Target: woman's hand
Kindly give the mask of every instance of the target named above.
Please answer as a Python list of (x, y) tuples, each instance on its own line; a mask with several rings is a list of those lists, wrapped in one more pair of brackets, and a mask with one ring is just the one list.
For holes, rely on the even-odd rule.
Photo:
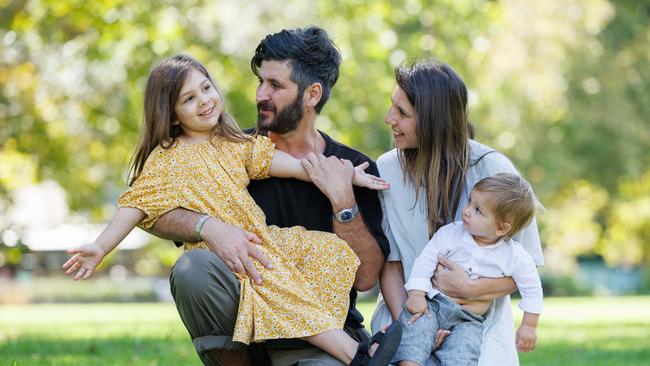
[(438, 261), (438, 265), (432, 279), (432, 285), (446, 295), (455, 298), (467, 298), (472, 297), (467, 293), (467, 289), (471, 287), (472, 282), (465, 270), (459, 265), (440, 254), (437, 257)]
[(62, 268), (67, 269), (66, 274), (71, 275), (76, 271), (78, 272), (73, 277), (74, 281), (81, 279), (86, 279), (90, 277), (96, 268), (101, 262), (106, 254), (102, 247), (96, 243), (82, 245), (81, 247), (67, 250), (68, 254), (74, 254), (70, 259), (63, 264)]

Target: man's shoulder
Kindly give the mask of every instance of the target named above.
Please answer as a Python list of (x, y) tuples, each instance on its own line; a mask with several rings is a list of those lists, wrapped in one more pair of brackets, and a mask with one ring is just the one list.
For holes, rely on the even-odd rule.
[(319, 131), (326, 141), (326, 152), (339, 158), (350, 160), (355, 166), (362, 162), (367, 161), (374, 163), (372, 159), (363, 153), (357, 150), (334, 139), (323, 132), (319, 130)]

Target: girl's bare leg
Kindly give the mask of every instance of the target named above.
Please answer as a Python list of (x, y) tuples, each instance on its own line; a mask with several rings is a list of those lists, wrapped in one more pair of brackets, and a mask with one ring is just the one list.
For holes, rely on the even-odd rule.
[(358, 346), (358, 342), (356, 341), (341, 329), (337, 329), (318, 334), (314, 336), (305, 337), (304, 339), (315, 346), (322, 349), (346, 364), (350, 364), (356, 354)]

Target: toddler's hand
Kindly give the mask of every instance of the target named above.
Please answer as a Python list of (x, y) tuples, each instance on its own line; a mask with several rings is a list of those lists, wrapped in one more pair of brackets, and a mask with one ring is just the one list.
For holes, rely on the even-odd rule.
[(66, 274), (73, 276), (74, 271), (78, 270), (72, 279), (76, 280), (89, 278), (92, 274), (96, 267), (100, 264), (106, 253), (99, 245), (95, 243), (85, 244), (78, 248), (68, 250), (67, 252), (74, 255), (67, 261), (63, 264), (62, 268), (67, 269)]
[(518, 329), (516, 335), (516, 345), (517, 351), (522, 352), (529, 352), (534, 350), (535, 348), (537, 337), (536, 332), (536, 328), (522, 324)]
[(426, 298), (422, 295), (410, 295), (410, 293), (406, 302), (406, 307), (409, 313), (413, 314), (411, 318), (407, 323), (408, 325), (412, 324), (423, 315), (428, 313), (428, 307)]

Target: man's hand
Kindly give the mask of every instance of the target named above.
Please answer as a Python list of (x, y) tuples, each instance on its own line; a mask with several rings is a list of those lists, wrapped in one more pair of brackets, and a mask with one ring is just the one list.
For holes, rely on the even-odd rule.
[(537, 338), (536, 331), (535, 327), (528, 326), (524, 324), (521, 324), (517, 331), (516, 336), (516, 347), (518, 352), (529, 352), (534, 350), (535, 348)]
[(446, 295), (451, 297), (462, 298), (467, 298), (467, 290), (471, 285), (471, 281), (465, 270), (459, 265), (440, 254), (437, 257), (438, 261), (438, 265), (434, 273), (432, 280), (432, 285)]
[(351, 163), (345, 163), (335, 156), (326, 157), (320, 154), (309, 153), (301, 162), (303, 167), (312, 181), (331, 201), (335, 211), (339, 209), (351, 207), (355, 203), (352, 187), (353, 178), (355, 174), (355, 170)]
[(256, 284), (262, 284), (262, 279), (251, 258), (253, 258), (260, 262), (265, 268), (272, 269), (272, 265), (266, 256), (257, 246), (263, 243), (256, 235), (233, 225), (210, 218), (204, 225), (201, 230), (201, 237), (208, 246), (210, 250), (216, 254), (232, 271), (240, 274), (250, 276)]
[(95, 243), (90, 243), (74, 249), (70, 249), (66, 252), (70, 254), (74, 254), (70, 259), (63, 264), (62, 268), (66, 269), (66, 274), (73, 276), (72, 275), (74, 271), (78, 270), (76, 274), (73, 277), (74, 280), (85, 279), (89, 278), (98, 265), (100, 264), (106, 253), (101, 247), (101, 246)]
[(406, 302), (406, 307), (408, 311), (412, 316), (407, 323), (408, 325), (412, 324), (416, 321), (423, 315), (428, 314), (428, 308), (427, 301), (425, 295), (422, 291), (409, 291), (408, 298)]

